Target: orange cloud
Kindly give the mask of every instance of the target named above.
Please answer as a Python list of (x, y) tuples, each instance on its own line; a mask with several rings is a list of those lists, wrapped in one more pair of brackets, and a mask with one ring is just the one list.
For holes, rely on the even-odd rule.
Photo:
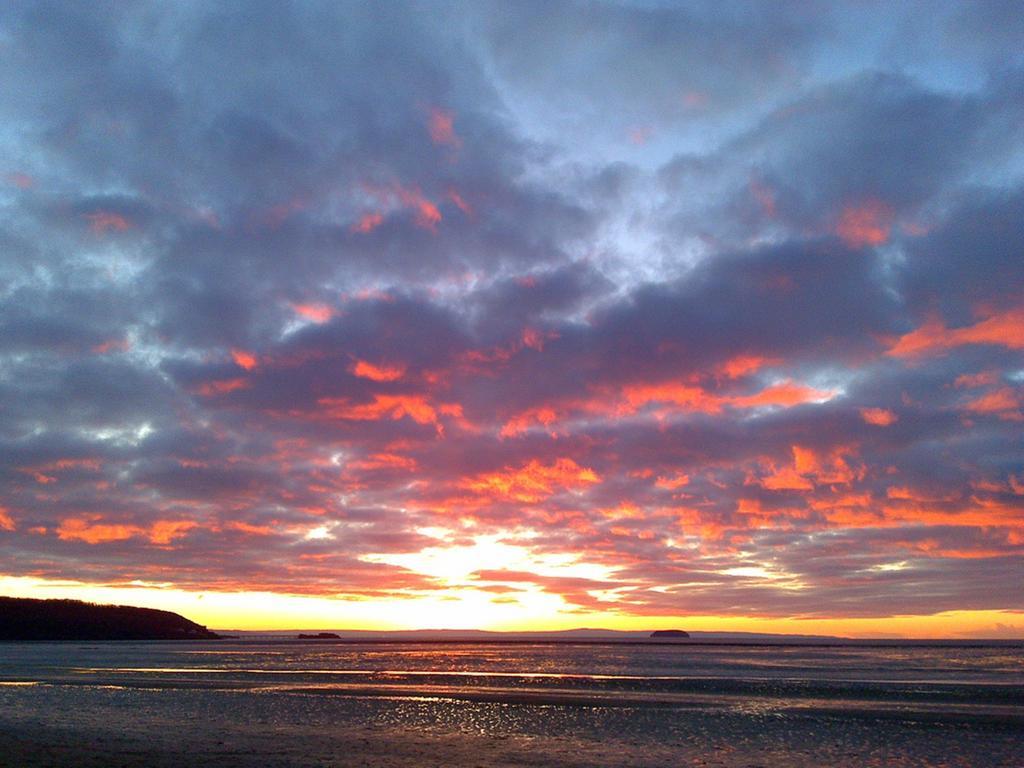
[(0, 530), (13, 531), (16, 529), (15, 523), (11, 517), (7, 508), (0, 505)]
[(995, 384), (998, 379), (998, 371), (985, 371), (974, 374), (964, 374), (957, 377), (954, 382), (954, 387), (959, 388), (975, 388)]
[(85, 214), (85, 216), (90, 222), (90, 228), (93, 233), (98, 234), (103, 234), (110, 231), (124, 232), (131, 228), (132, 224), (127, 218), (119, 214), (106, 211), (98, 211), (90, 214)]
[(1024, 420), (1024, 414), (1020, 413), (1024, 403), (1016, 391), (1009, 387), (1004, 387), (981, 396), (966, 403), (963, 407), (966, 411), (985, 414), (996, 414), (1002, 419), (1015, 421)]
[(435, 204), (428, 199), (416, 188), (405, 188), (397, 185), (396, 193), (403, 204), (414, 211), (414, 218), (416, 225), (436, 234), (438, 224), (442, 221), (441, 213)]
[(350, 369), (353, 374), (359, 377), (369, 379), (378, 382), (386, 382), (395, 381), (403, 377), (407, 368), (403, 365), (375, 365), (363, 360), (357, 360)]
[(433, 143), (440, 146), (447, 146), (457, 149), (461, 147), (462, 141), (454, 129), (454, 114), (450, 111), (436, 107), (432, 107), (429, 112), (427, 124), (428, 132)]
[(144, 534), (143, 529), (137, 526), (129, 525), (96, 523), (98, 516), (75, 518), (65, 518), (57, 528), (57, 534), (60, 539), (70, 541), (79, 540), (89, 544), (95, 544), (126, 540)]
[[(836, 392), (819, 390), (787, 380), (750, 395), (740, 396), (715, 394), (698, 385), (672, 382), (632, 384), (623, 387), (619, 396), (611, 395), (580, 401), (570, 401), (556, 406), (544, 406), (525, 410), (507, 420), (499, 433), (504, 437), (522, 434), (535, 422), (549, 427), (549, 434), (556, 435), (550, 426), (573, 411), (619, 417), (631, 416), (653, 404), (663, 406), (654, 410), (653, 415), (660, 419), (675, 411), (691, 413), (718, 414), (726, 407), (737, 408), (751, 408), (771, 406), (791, 407), (802, 404), (827, 400), (834, 396)], [(738, 364), (735, 370), (755, 364), (750, 359)]]
[(364, 470), (391, 469), (402, 469), (410, 471), (414, 471), (418, 468), (418, 464), (413, 458), (392, 453), (383, 452), (381, 453), (375, 453), (362, 460), (350, 463), (349, 466), (355, 469)]
[(811, 490), (815, 487), (813, 483), (809, 478), (805, 477), (794, 467), (784, 467), (775, 471), (761, 480), (760, 485), (766, 489), (775, 490)]
[(717, 368), (718, 373), (730, 379), (740, 378), (753, 373), (768, 365), (778, 364), (779, 360), (756, 355), (739, 355), (728, 360)]
[(889, 205), (879, 199), (869, 199), (858, 204), (851, 204), (843, 208), (835, 227), (835, 233), (851, 248), (880, 245), (888, 241), (893, 221), (893, 211)]
[(311, 303), (297, 304), (293, 303), (291, 306), (294, 312), (304, 318), (312, 322), (319, 324), (327, 323), (335, 314), (334, 309), (328, 305), (321, 303)]
[(230, 379), (213, 381), (204, 383), (200, 385), (193, 390), (196, 394), (207, 397), (226, 394), (231, 392), (249, 388), (250, 382), (243, 378), (232, 378)]
[(1024, 307), (992, 315), (974, 325), (953, 329), (947, 328), (939, 317), (933, 317), (913, 331), (902, 336), (887, 350), (887, 354), (895, 357), (914, 358), (943, 353), (959, 346), (975, 344), (988, 344), (1002, 346), (1008, 349), (1024, 349)]
[(230, 521), (224, 527), (228, 529), (251, 535), (258, 535), (263, 536), (273, 534), (273, 529), (269, 526), (261, 526), (255, 525), (241, 521)]
[(518, 468), (506, 467), (503, 471), (482, 474), (462, 481), (460, 486), (474, 492), (504, 500), (526, 503), (535, 503), (549, 497), (562, 490), (581, 490), (602, 480), (591, 468), (582, 467), (570, 458), (560, 458), (546, 465), (535, 459)]
[(1009, 505), (997, 503), (985, 503), (973, 498), (973, 504), (965, 507), (953, 509), (935, 508), (936, 501), (896, 498), (896, 504), (883, 506), (884, 525), (892, 527), (907, 523), (929, 525), (941, 525), (1008, 528), (1015, 530), (1024, 530), (1024, 522), (1020, 515), (1019, 505)]
[(460, 194), (456, 189), (452, 188), (448, 190), (447, 195), (448, 199), (456, 205), (467, 217), (471, 217), (473, 214), (473, 209)]
[(667, 490), (675, 490), (687, 485), (690, 480), (688, 475), (682, 473), (677, 473), (674, 477), (659, 476), (655, 483), (656, 487)]
[(88, 458), (66, 458), (40, 464), (19, 468), (19, 471), (31, 475), (38, 484), (50, 484), (56, 482), (57, 478), (47, 473), (54, 473), (74, 469), (85, 469), (97, 471), (101, 468), (101, 460)]
[(533, 328), (527, 327), (522, 332), (521, 340), (523, 347), (532, 349), (536, 351), (543, 351), (545, 345), (548, 340), (557, 339), (559, 335), (557, 332), (545, 332), (539, 331)]
[(607, 519), (615, 520), (634, 519), (643, 519), (645, 516), (645, 511), (635, 504), (630, 502), (622, 502), (618, 506), (610, 508), (600, 508), (596, 510), (598, 514)]
[(662, 403), (674, 405), (684, 410), (707, 413), (717, 413), (721, 411), (723, 400), (700, 387), (669, 382), (660, 384), (643, 384), (626, 386), (622, 391), (624, 402), (618, 409), (621, 414), (631, 414), (651, 403)]
[(379, 420), (384, 419), (399, 420), (407, 416), (419, 424), (438, 424), (438, 411), (423, 396), (375, 394), (370, 403), (354, 404), (344, 398), (322, 398), (318, 402), (327, 409), (326, 414), (332, 418), (348, 420)]
[(128, 339), (111, 339), (94, 346), (91, 350), (97, 354), (106, 354), (112, 352), (124, 352), (130, 349), (130, 343)]
[(861, 408), (860, 413), (861, 417), (866, 423), (877, 426), (888, 426), (896, 422), (898, 418), (896, 414), (890, 410), (879, 408)]
[(157, 520), (148, 529), (135, 525), (102, 523), (100, 515), (85, 515), (87, 516), (65, 518), (55, 531), (61, 540), (71, 541), (78, 540), (90, 544), (96, 544), (127, 540), (131, 538), (144, 537), (154, 544), (166, 545), (199, 525), (193, 521), (179, 520)]
[(559, 418), (557, 413), (553, 408), (542, 406), (524, 411), (505, 422), (500, 431), (500, 437), (510, 437), (517, 436), (525, 432), (534, 424), (540, 424), (546, 427), (552, 424)]
[(746, 408), (764, 406), (776, 406), (790, 407), (811, 402), (818, 402), (831, 399), (836, 393), (832, 391), (819, 390), (787, 380), (769, 387), (751, 396), (727, 398), (727, 402), (734, 407)]
[(237, 365), (247, 371), (250, 371), (257, 367), (257, 358), (252, 353), (238, 349), (232, 349), (231, 354), (232, 358)]
[(189, 531), (199, 525), (196, 522), (187, 520), (161, 520), (155, 522), (151, 527), (148, 534), (150, 541), (155, 544), (162, 545), (166, 545), (170, 543), (175, 539), (185, 535)]
[(364, 213), (357, 222), (351, 225), (349, 230), (355, 233), (366, 234), (371, 232), (379, 226), (383, 221), (383, 215), (379, 213)]
[(863, 477), (864, 471), (863, 467), (857, 470), (852, 469), (846, 457), (853, 450), (843, 447), (838, 447), (826, 454), (820, 454), (807, 447), (792, 445), (791, 449), (793, 457), (792, 465), (780, 467), (771, 464), (771, 473), (760, 478), (750, 476), (746, 483), (760, 486), (772, 490), (812, 490), (817, 485), (847, 485), (854, 481)]
[(520, 338), (506, 345), (485, 349), (473, 349), (465, 351), (459, 356), (462, 361), (472, 363), (505, 363), (527, 348), (542, 352), (548, 340), (558, 339), (559, 333), (551, 331), (541, 331), (528, 327), (523, 330)]
[(376, 200), (380, 206), (392, 209), (399, 208), (405, 208), (413, 211), (415, 224), (436, 234), (438, 224), (442, 221), (442, 215), (436, 204), (423, 195), (419, 188), (413, 186), (406, 187), (398, 183), (393, 183), (380, 186), (368, 183), (363, 185), (365, 192)]
[(932, 504), (952, 502), (958, 499), (957, 494), (948, 494), (939, 496), (905, 486), (891, 486), (886, 489), (886, 496), (890, 499), (904, 501), (910, 501), (923, 504)]

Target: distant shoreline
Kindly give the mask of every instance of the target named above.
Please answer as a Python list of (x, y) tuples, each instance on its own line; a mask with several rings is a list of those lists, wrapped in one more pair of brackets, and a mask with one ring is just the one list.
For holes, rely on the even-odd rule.
[[(959, 640), (945, 639), (918, 640), (914, 639), (871, 640), (843, 639), (817, 641), (780, 638), (776, 639), (704, 639), (696, 638), (675, 640), (595, 638), (456, 638), (376, 637), (306, 638), (300, 639), (294, 634), (256, 633), (249, 636), (234, 634), (230, 637), (220, 636), (235, 642), (272, 642), (285, 644), (376, 645), (416, 644), (429, 645), (547, 645), (570, 646), (603, 646), (610, 645), (643, 646), (762, 647), (818, 647), (825, 648), (848, 647), (871, 648), (904, 647), (939, 648), (965, 648), (1024, 647), (1024, 639)], [(218, 633), (229, 632), (238, 633), (238, 630), (219, 630)]]

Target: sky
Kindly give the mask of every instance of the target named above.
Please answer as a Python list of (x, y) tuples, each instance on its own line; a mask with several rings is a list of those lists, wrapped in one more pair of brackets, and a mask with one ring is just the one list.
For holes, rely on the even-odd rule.
[(127, 2), (14, 2), (0, 7), (0, 593), (168, 607), (213, 627), (688, 628), (901, 636), (1024, 636), (1024, 101), (1024, 16), (1015, 2), (384, 2)]

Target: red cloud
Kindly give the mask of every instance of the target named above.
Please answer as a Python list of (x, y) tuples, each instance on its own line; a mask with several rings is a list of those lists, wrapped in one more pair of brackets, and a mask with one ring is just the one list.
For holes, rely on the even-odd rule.
[(473, 210), (471, 207), (460, 194), (459, 192), (452, 188), (448, 190), (447, 195), (448, 199), (452, 201), (466, 216), (473, 216)]
[(768, 365), (778, 364), (780, 360), (757, 355), (739, 355), (728, 360), (720, 365), (717, 369), (718, 373), (730, 379), (740, 378), (753, 373)]
[(397, 208), (406, 208), (413, 212), (416, 225), (433, 233), (437, 232), (437, 226), (442, 220), (442, 215), (436, 204), (426, 197), (418, 187), (412, 186), (407, 187), (397, 183), (380, 186), (368, 183), (363, 185), (365, 192), (374, 198), (379, 205), (392, 209)]
[(320, 405), (325, 406), (327, 417), (348, 420), (379, 420), (384, 419), (399, 420), (407, 416), (417, 423), (438, 425), (438, 411), (446, 412), (440, 408), (436, 409), (423, 396), (409, 395), (388, 395), (376, 394), (370, 403), (353, 404), (345, 398), (323, 398), (318, 401)]
[(58, 480), (52, 474), (74, 469), (86, 469), (94, 472), (100, 470), (102, 462), (98, 459), (84, 458), (68, 459), (60, 459), (40, 464), (21, 467), (18, 471), (31, 475), (38, 484), (51, 484)]
[(383, 215), (379, 213), (364, 213), (357, 222), (350, 226), (350, 231), (356, 233), (365, 234), (371, 232), (379, 226), (383, 221)]
[(1017, 421), (1024, 420), (1024, 415), (1021, 411), (1024, 402), (1019, 394), (1013, 388), (1005, 387), (988, 393), (970, 401), (963, 406), (964, 410), (971, 412), (985, 414), (994, 414), (1005, 420)]
[(519, 435), (527, 431), (533, 423), (540, 424), (546, 427), (558, 420), (559, 415), (553, 408), (542, 406), (524, 411), (505, 422), (500, 431), (500, 437), (510, 437)]
[(314, 323), (321, 324), (327, 323), (335, 314), (335, 310), (328, 305), (321, 303), (310, 303), (296, 304), (294, 303), (290, 305), (295, 313)]
[(964, 374), (957, 377), (954, 382), (954, 387), (959, 388), (975, 388), (995, 384), (998, 379), (998, 371), (985, 371), (974, 374)]
[(416, 225), (435, 233), (442, 218), (440, 211), (435, 204), (423, 196), (419, 189), (399, 187), (395, 190), (403, 204), (414, 211)]
[(947, 328), (939, 317), (933, 317), (913, 331), (902, 336), (886, 350), (888, 355), (905, 358), (916, 358), (944, 353), (956, 347), (975, 344), (988, 344), (1002, 346), (1009, 349), (1024, 349), (1024, 307), (991, 315), (973, 325), (954, 329)]
[(689, 484), (691, 478), (687, 475), (682, 473), (677, 473), (674, 477), (659, 476), (654, 484), (659, 488), (667, 490), (676, 490)]
[(414, 471), (418, 468), (417, 462), (410, 457), (400, 455), (392, 453), (382, 452), (372, 454), (361, 460), (352, 462), (348, 466), (351, 468), (361, 470), (398, 469)]
[(898, 418), (896, 414), (889, 410), (881, 408), (861, 408), (860, 413), (861, 417), (866, 423), (877, 426), (888, 426), (896, 422)]
[(725, 398), (726, 402), (734, 407), (747, 408), (765, 406), (776, 406), (791, 407), (802, 404), (828, 400), (835, 396), (836, 392), (816, 389), (787, 380), (778, 384), (773, 385), (753, 395), (748, 396)]
[(436, 107), (432, 107), (429, 112), (427, 126), (430, 137), (433, 143), (440, 146), (448, 146), (458, 150), (462, 145), (462, 140), (456, 133), (454, 129), (454, 114), (450, 111)]
[(197, 522), (186, 520), (158, 520), (149, 528), (148, 537), (152, 543), (160, 545), (166, 545), (172, 542), (173, 540), (182, 536), (192, 529), (198, 526)]
[(251, 371), (257, 367), (257, 358), (252, 353), (238, 349), (232, 349), (231, 354), (232, 358), (237, 365), (247, 371)]
[(109, 231), (125, 232), (132, 227), (131, 222), (125, 217), (116, 213), (105, 211), (97, 211), (84, 216), (90, 221), (90, 228), (93, 233), (98, 234), (103, 234)]
[(230, 530), (236, 531), (250, 535), (266, 536), (273, 533), (273, 528), (265, 525), (261, 526), (255, 525), (242, 521), (230, 521), (223, 526)]
[(128, 339), (110, 339), (93, 347), (92, 351), (97, 354), (106, 354), (112, 352), (124, 352), (130, 349), (130, 343)]
[(844, 207), (835, 226), (835, 233), (851, 248), (880, 245), (888, 241), (893, 221), (893, 212), (891, 207), (883, 201), (876, 199), (869, 199), (857, 204), (852, 204)]
[(812, 490), (818, 485), (848, 485), (854, 481), (862, 478), (865, 471), (863, 467), (855, 470), (850, 466), (848, 458), (853, 450), (840, 446), (823, 455), (800, 445), (793, 445), (791, 449), (793, 457), (792, 465), (778, 467), (771, 462), (771, 473), (760, 478), (749, 476), (746, 483), (760, 486), (772, 490)]
[(372, 380), (378, 382), (385, 382), (396, 381), (404, 376), (406, 369), (404, 365), (375, 365), (366, 361), (361, 360), (357, 360), (350, 369), (355, 376)]
[[(505, 422), (500, 433), (503, 438), (522, 434), (534, 423), (545, 425), (554, 436), (551, 425), (566, 417), (573, 411), (619, 417), (632, 416), (652, 404), (659, 406), (653, 413), (659, 419), (673, 412), (719, 414), (727, 407), (742, 409), (773, 406), (788, 407), (831, 399), (836, 393), (832, 391), (819, 390), (787, 380), (750, 395), (724, 395), (712, 392), (697, 384), (673, 382), (645, 383), (625, 385), (618, 396), (612, 395), (531, 408), (516, 414)], [(750, 366), (750, 361), (739, 365)]]
[(99, 516), (91, 516), (78, 518), (65, 518), (57, 528), (57, 534), (60, 539), (69, 541), (78, 540), (91, 544), (104, 543), (129, 539), (142, 534), (144, 530), (138, 526), (117, 524), (95, 523)]
[(243, 378), (231, 378), (233, 379), (220, 380), (203, 383), (193, 390), (196, 394), (207, 397), (225, 394), (235, 391), (248, 388), (250, 386), (250, 382)]
[(79, 517), (70, 517), (62, 520), (56, 531), (59, 539), (70, 541), (78, 540), (90, 544), (109, 543), (139, 537), (147, 538), (152, 544), (165, 545), (182, 536), (199, 524), (192, 521), (182, 520), (157, 520), (148, 529), (135, 525), (97, 522), (103, 519), (98, 515), (86, 515)]
[(0, 530), (13, 531), (17, 528), (6, 507), (0, 506)]
[(498, 472), (485, 473), (461, 481), (460, 486), (476, 493), (494, 497), (498, 499), (526, 503), (534, 503), (549, 497), (562, 490), (580, 490), (601, 481), (600, 476), (590, 468), (582, 467), (570, 458), (560, 458), (546, 465), (537, 460), (532, 460), (518, 468), (508, 467)]

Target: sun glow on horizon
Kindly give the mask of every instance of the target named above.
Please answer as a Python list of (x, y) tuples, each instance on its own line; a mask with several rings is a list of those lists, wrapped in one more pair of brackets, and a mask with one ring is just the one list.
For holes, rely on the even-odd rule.
[(16, 597), (83, 600), (89, 602), (153, 608), (172, 611), (215, 630), (269, 631), (345, 629), (383, 631), (422, 629), (478, 629), (496, 631), (549, 631), (588, 628), (641, 631), (678, 628), (693, 631), (770, 633), (777, 634), (820, 634), (851, 638), (948, 639), (1024, 639), (1024, 612), (991, 610), (949, 611), (926, 615), (897, 615), (884, 617), (822, 618), (679, 615), (636, 616), (622, 613), (573, 610), (556, 595), (538, 594), (525, 602), (503, 603), (492, 594), (473, 590), (452, 590), (439, 596), (411, 595), (407, 597), (373, 601), (348, 598), (256, 592), (195, 592), (144, 583), (118, 585), (37, 579), (29, 577), (0, 577), (0, 594)]

